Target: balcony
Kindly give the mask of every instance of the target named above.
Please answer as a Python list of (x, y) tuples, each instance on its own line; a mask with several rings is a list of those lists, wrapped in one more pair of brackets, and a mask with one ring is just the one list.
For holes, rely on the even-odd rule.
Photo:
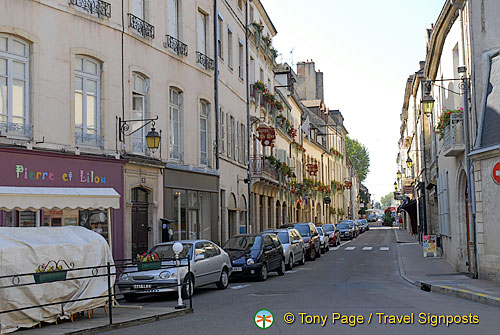
[(264, 180), (270, 182), (274, 184), (279, 184), (279, 177), (278, 173), (273, 165), (271, 165), (269, 161), (262, 156), (255, 156), (250, 158), (250, 174), (252, 178), (256, 178)]
[(129, 26), (135, 30), (139, 34), (145, 38), (149, 38), (154, 39), (154, 26), (150, 24), (138, 17), (134, 15), (129, 13), (128, 15), (129, 17)]
[(103, 137), (96, 134), (89, 133), (85, 133), (77, 131), (76, 133), (75, 131), (75, 145), (87, 146), (88, 147), (96, 147), (103, 148)]
[(179, 40), (169, 35), (166, 35), (168, 41), (164, 43), (164, 47), (167, 47), (180, 56), (188, 56), (188, 46)]
[(455, 114), (450, 114), (450, 124), (444, 128), (443, 145), (443, 153), (445, 157), (451, 157), (459, 155), (464, 152), (465, 148), (464, 134), (463, 119), (463, 113), (459, 113)]
[(71, 4), (92, 15), (104, 16), (110, 18), (111, 16), (111, 4), (104, 1), (98, 0), (70, 0), (70, 4)]
[(19, 137), (32, 139), (32, 129), (30, 125), (8, 122), (0, 122), (0, 136), (5, 137)]
[(205, 69), (210, 70), (214, 70), (214, 61), (210, 58), (204, 54), (198, 51), (197, 52), (197, 63), (201, 64)]

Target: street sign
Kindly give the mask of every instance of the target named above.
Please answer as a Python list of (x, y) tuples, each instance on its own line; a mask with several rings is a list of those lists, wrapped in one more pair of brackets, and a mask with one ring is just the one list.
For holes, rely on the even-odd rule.
[(329, 205), (330, 203), (331, 205), (331, 198), (329, 197), (324, 197), (324, 199), (323, 199), (325, 204)]
[(500, 161), (496, 163), (496, 164), (493, 168), (493, 178), (495, 182), (499, 185), (500, 185)]
[(405, 198), (403, 194), (399, 192), (395, 192), (394, 195), (394, 199), (397, 200), (404, 200), (404, 198)]
[(411, 186), (404, 186), (403, 189), (403, 193), (406, 194), (413, 194), (413, 187)]

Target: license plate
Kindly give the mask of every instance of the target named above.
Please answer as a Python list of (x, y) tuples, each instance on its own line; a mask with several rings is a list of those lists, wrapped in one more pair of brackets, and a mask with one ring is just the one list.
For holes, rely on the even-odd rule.
[(241, 272), (242, 271), (242, 267), (233, 267), (232, 270), (234, 272)]
[(151, 287), (151, 285), (149, 284), (137, 284), (132, 286), (134, 287), (132, 288), (137, 289), (150, 289)]

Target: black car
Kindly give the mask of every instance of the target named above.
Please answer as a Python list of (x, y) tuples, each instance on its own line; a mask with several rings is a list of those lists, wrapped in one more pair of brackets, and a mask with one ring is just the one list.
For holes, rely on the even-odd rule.
[(246, 234), (233, 236), (223, 245), (223, 249), (228, 253), (231, 260), (232, 268), (232, 277), (243, 276), (247, 276), (256, 277), (262, 281), (266, 280), (270, 271), (277, 271), (278, 275), (284, 275), (285, 271), (285, 258), (282, 245), (276, 234), (270, 233), (262, 233), (260, 234)]
[(317, 258), (321, 257), (320, 248), (321, 243), (319, 234), (314, 224), (312, 223), (296, 223), (292, 226), (298, 230), (301, 235), (303, 239), (306, 250), (306, 255), (309, 259), (309, 260), (313, 261)]
[(356, 226), (353, 220), (344, 220), (339, 223), (347, 223), (350, 227), (352, 231), (353, 238), (357, 237), (359, 234), (359, 229), (357, 225)]
[(350, 240), (354, 238), (354, 234), (353, 230), (347, 222), (343, 221), (339, 223), (336, 226), (340, 233), (340, 239), (348, 239)]

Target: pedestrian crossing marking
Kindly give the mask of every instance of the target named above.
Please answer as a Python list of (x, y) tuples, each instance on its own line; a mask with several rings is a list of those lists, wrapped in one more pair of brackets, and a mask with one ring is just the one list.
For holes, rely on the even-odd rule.
[(380, 247), (380, 251), (388, 251), (389, 249), (389, 247)]
[(357, 247), (346, 247), (345, 250), (349, 250), (350, 251), (355, 249)]
[(374, 248), (372, 247), (363, 247), (362, 250), (371, 250)]

